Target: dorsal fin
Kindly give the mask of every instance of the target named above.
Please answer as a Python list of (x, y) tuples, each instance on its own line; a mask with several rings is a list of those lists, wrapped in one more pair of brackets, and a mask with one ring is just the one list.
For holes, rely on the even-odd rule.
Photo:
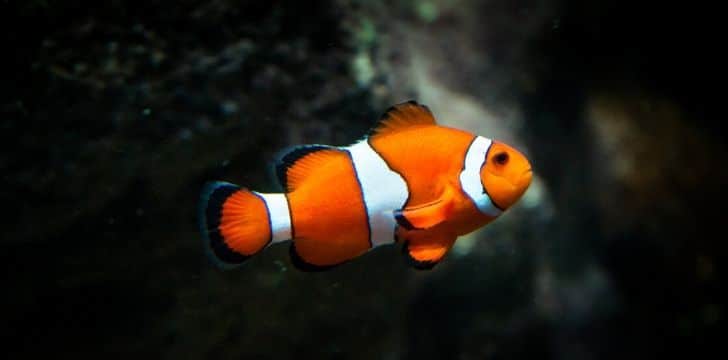
[(420, 104), (413, 100), (394, 105), (385, 111), (380, 118), (378, 125), (370, 131), (369, 136), (371, 138), (388, 134), (407, 128), (415, 126), (430, 125), (436, 125), (436, 121), (433, 115), (427, 106)]
[(331, 154), (339, 151), (337, 148), (325, 145), (305, 145), (298, 146), (288, 150), (277, 162), (276, 167), (276, 171), (280, 184), (289, 192), (293, 191), (304, 179), (316, 169), (318, 165), (324, 162)]

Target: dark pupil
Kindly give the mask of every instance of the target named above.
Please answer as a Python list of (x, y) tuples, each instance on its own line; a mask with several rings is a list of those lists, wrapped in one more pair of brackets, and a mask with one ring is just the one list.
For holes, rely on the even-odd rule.
[(494, 159), (495, 162), (500, 165), (504, 165), (508, 160), (508, 154), (506, 153), (500, 153), (496, 155)]

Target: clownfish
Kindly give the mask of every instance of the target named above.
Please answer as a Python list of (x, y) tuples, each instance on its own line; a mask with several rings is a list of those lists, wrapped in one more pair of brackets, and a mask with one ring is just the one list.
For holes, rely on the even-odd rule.
[(367, 136), (350, 146), (306, 145), (293, 148), (278, 159), (275, 169), (285, 193), (260, 193), (224, 181), (207, 182), (202, 189), (199, 207), (199, 224), (206, 252), (215, 264), (224, 269), (236, 267), (268, 246), (290, 240), (289, 254), (293, 265), (302, 271), (322, 271), (350, 261), (378, 246), (400, 243), (408, 261), (415, 269), (430, 269), (441, 261), (459, 236), (469, 233), (490, 223), (516, 202), (529, 187), (532, 177), (531, 165), (524, 155), (509, 145), (461, 130), (438, 125), (429, 107), (410, 101), (392, 106), (382, 115), (379, 123)]

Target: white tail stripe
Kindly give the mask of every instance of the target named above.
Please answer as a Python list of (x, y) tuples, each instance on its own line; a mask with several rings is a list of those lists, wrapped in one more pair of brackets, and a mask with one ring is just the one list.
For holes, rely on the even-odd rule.
[(382, 157), (374, 151), (366, 139), (345, 148), (350, 154), (361, 188), (369, 220), (370, 236), (372, 247), (393, 243), (396, 224), (393, 211), (401, 209), (404, 205), (409, 195), (406, 183), (400, 175), (390, 169)]
[(463, 190), (473, 201), (481, 213), (494, 217), (498, 216), (503, 212), (496, 207), (489, 196), (484, 190), (480, 174), (481, 169), (486, 159), (487, 153), (492, 143), (491, 140), (478, 135), (471, 144), (467, 152), (464, 162), (464, 168), (459, 177), (460, 183)]
[(268, 193), (256, 193), (265, 201), (269, 213), (272, 238), (271, 243), (276, 243), (291, 239), (291, 222), (288, 201), (284, 194)]

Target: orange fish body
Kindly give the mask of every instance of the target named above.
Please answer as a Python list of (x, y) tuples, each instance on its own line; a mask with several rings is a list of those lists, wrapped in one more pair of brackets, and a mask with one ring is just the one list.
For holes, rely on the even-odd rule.
[(439, 126), (427, 107), (411, 101), (390, 108), (369, 136), (348, 147), (311, 145), (295, 148), (280, 159), (277, 165), (278, 178), (286, 189), (285, 194), (261, 194), (222, 181), (205, 184), (200, 201), (200, 226), (208, 253), (216, 264), (224, 268), (235, 267), (271, 244), (291, 240), (290, 252), (292, 263), (300, 269), (310, 271), (324, 270), (351, 260), (378, 246), (397, 243), (404, 243), (404, 251), (414, 268), (427, 269), (440, 262), (457, 238), (489, 223), (521, 197), (531, 182), (531, 165), (521, 153), (505, 144), (456, 129)]

